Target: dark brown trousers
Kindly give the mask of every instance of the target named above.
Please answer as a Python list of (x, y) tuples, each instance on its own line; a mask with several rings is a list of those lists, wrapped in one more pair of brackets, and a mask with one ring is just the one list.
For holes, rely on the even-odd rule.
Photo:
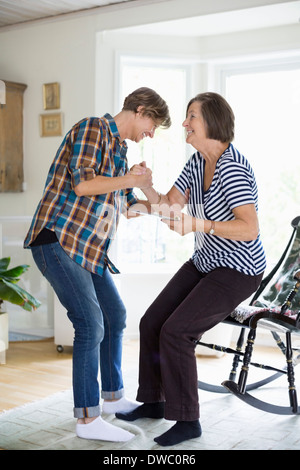
[(170, 420), (183, 421), (198, 420), (199, 414), (197, 366), (195, 354), (195, 340), (199, 339), (207, 331), (222, 321), (243, 301), (256, 291), (262, 279), (262, 274), (257, 276), (248, 276), (233, 269), (223, 268), (218, 268), (208, 273), (200, 273), (191, 261), (187, 261), (174, 276), (142, 317), (140, 324), (140, 352), (138, 401), (146, 403), (165, 401), (165, 418)]

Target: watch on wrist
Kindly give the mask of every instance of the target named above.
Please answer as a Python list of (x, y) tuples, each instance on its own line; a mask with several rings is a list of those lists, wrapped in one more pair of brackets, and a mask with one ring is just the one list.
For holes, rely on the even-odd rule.
[(211, 221), (211, 226), (209, 232), (212, 236), (213, 235), (215, 231), (215, 222), (213, 221)]

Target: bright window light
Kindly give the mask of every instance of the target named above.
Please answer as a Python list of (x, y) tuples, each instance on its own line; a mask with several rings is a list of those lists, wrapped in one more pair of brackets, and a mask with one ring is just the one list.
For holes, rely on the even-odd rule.
[(236, 119), (236, 137), (233, 143), (237, 148), (250, 162), (255, 172), (259, 191), (259, 216), (261, 232), (269, 267), (277, 261), (291, 233), (290, 221), (300, 214), (300, 165), (299, 132), (300, 86), (300, 65), (287, 67), (253, 72), (244, 72), (228, 74), (225, 80), (226, 97), (234, 111)]
[[(187, 150), (182, 123), (184, 119), (187, 101), (187, 91), (188, 70), (185, 65), (173, 64), (151, 61), (147, 63), (136, 58), (122, 57), (120, 61), (120, 100), (118, 108), (122, 106), (125, 97), (134, 90), (142, 86), (150, 87), (160, 94), (168, 104), (173, 125), (168, 129), (157, 129), (153, 139), (146, 138), (138, 144), (128, 141), (128, 159), (129, 167), (144, 160), (152, 170), (155, 190), (165, 194), (172, 186), (182, 170), (187, 158)], [(156, 263), (171, 266), (178, 265), (187, 260), (192, 255), (193, 241), (192, 236), (182, 237), (172, 232), (157, 218), (148, 216), (129, 220), (122, 218), (117, 235), (117, 248), (116, 252), (118, 264), (124, 271), (139, 264), (142, 269), (152, 269)], [(145, 197), (139, 190), (134, 190), (139, 197), (144, 200)]]

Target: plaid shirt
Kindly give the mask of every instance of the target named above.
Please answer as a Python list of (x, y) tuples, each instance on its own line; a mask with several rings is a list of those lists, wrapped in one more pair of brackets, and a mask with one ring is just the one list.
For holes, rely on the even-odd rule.
[(121, 212), (138, 201), (131, 189), (122, 190), (94, 196), (76, 196), (73, 188), (81, 182), (92, 179), (98, 175), (109, 177), (123, 176), (128, 170), (127, 157), (127, 144), (121, 141), (115, 121), (108, 113), (104, 117), (84, 119), (75, 124), (65, 137), (50, 168), (42, 198), (37, 208), (24, 243), (24, 248), (30, 248), (30, 244), (34, 241), (43, 228), (54, 230), (61, 245), (70, 257), (88, 271), (101, 275), (107, 264), (111, 272), (118, 273), (117, 269), (108, 258), (107, 253), (112, 239), (114, 238)]

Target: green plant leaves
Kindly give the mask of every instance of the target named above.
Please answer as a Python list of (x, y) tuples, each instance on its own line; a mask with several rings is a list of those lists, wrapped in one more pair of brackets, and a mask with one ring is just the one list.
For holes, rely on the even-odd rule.
[(16, 284), (18, 282), (21, 275), (28, 270), (29, 266), (27, 265), (21, 265), (8, 270), (8, 267), (10, 262), (10, 258), (2, 258), (0, 261), (0, 299), (4, 300), (11, 303), (18, 305), (24, 309), (28, 311), (32, 311), (39, 307), (42, 304), (35, 298), (21, 287)]

